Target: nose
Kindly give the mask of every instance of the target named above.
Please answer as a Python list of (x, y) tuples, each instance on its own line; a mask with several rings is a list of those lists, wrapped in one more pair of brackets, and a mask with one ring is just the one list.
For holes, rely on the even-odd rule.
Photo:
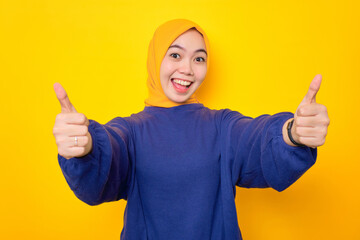
[(183, 74), (191, 76), (194, 75), (194, 74), (191, 63), (190, 61), (183, 60), (185, 61), (182, 61), (181, 66), (179, 68), (179, 72)]

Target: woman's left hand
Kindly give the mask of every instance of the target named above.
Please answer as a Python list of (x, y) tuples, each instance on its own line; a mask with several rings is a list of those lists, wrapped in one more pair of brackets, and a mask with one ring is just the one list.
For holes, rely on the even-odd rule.
[[(295, 113), (294, 118), (294, 122), (291, 131), (292, 136), (295, 142), (314, 148), (323, 145), (327, 134), (327, 130), (330, 122), (328, 115), (326, 106), (316, 103), (316, 95), (319, 90), (322, 78), (323, 77), (319, 74), (314, 77), (311, 83), (308, 91), (306, 95), (298, 107)], [(289, 119), (283, 126), (283, 134), (285, 142), (291, 146), (295, 146), (290, 140), (287, 133), (287, 128), (288, 122), (293, 119)]]

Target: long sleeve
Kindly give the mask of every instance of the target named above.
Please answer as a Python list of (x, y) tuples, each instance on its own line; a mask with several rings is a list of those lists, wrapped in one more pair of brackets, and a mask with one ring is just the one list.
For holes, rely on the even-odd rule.
[(89, 132), (92, 137), (93, 144), (91, 152), (85, 156), (77, 158), (66, 159), (58, 154), (58, 160), (64, 176), (68, 184), (77, 197), (84, 202), (90, 205), (96, 205), (105, 202), (114, 201), (127, 198), (128, 189), (131, 172), (131, 166), (129, 149), (131, 149), (131, 141), (130, 134), (125, 121), (120, 118), (116, 118), (104, 125), (100, 124), (90, 119)]
[(238, 186), (249, 188), (260, 188), (271, 187), (278, 191), (282, 191), (291, 185), (300, 177), (315, 163), (317, 155), (317, 149), (313, 149), (308, 147), (296, 147), (290, 146), (283, 141), (282, 129), (283, 125), (288, 119), (293, 117), (293, 114), (288, 112), (279, 113), (274, 115), (262, 115), (256, 118), (245, 117), (237, 112), (229, 112), (227, 115), (228, 124), (227, 129), (228, 139), (230, 143), (230, 148), (232, 159), (232, 183)]

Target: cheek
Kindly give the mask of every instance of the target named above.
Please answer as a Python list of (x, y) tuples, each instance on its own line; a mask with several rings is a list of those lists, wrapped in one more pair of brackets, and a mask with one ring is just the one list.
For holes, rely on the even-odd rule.
[(162, 64), (160, 71), (160, 75), (166, 77), (164, 76), (168, 76), (172, 74), (174, 70), (174, 64), (170, 63), (172, 62), (167, 62), (165, 60)]
[(165, 61), (163, 61), (161, 66), (160, 69), (160, 81), (163, 88), (166, 85), (167, 81), (169, 78), (169, 73), (171, 66), (170, 68), (170, 64)]
[(207, 67), (205, 66), (206, 67), (200, 66), (202, 67), (198, 67), (196, 70), (196, 74), (195, 72), (197, 80), (202, 82), (204, 79), (206, 75), (207, 71)]

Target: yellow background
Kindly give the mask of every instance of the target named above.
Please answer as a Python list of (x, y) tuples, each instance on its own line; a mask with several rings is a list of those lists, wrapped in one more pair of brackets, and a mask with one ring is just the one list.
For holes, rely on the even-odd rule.
[(104, 123), (117, 116), (127, 116), (144, 108), (143, 101), (147, 95), (146, 82), (146, 59), (148, 43), (158, 25), (173, 18), (188, 18), (198, 23), (209, 35), (212, 59), (208, 78), (200, 92), (200, 100), (210, 108), (230, 108), (252, 117), (265, 113), (272, 114), (283, 111), (295, 111), (314, 76), (319, 73), (323, 75), (323, 81), (316, 101), (327, 106), (331, 122), (326, 144), (318, 149), (317, 163), (298, 181), (281, 194), (271, 189), (237, 189), (236, 202), (240, 227), (245, 240), (360, 239), (359, 224), (360, 208), (359, 173), (359, 126), (360, 80), (359, 76), (360, 54), (360, 9), (358, 1), (307, 0), (303, 1), (244, 1), (184, 0), (180, 1), (50, 0), (0, 0), (0, 60), (1, 152), (0, 185), (1, 189), (0, 220), (0, 239), (118, 239), (123, 225), (124, 200), (91, 207), (77, 199), (67, 185), (57, 161), (57, 150), (52, 131), (55, 117), (61, 110), (53, 90), (53, 82), (59, 82), (65, 87), (74, 106), (89, 118)]

